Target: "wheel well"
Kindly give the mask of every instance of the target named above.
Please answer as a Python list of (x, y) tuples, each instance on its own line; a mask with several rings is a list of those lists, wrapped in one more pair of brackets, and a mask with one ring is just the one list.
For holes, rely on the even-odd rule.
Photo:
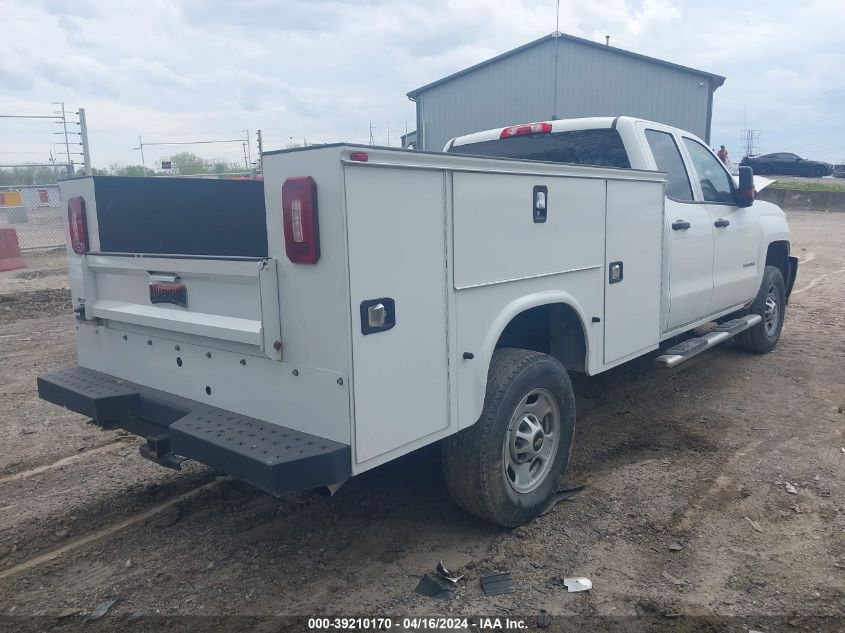
[(518, 314), (509, 322), (496, 343), (496, 348), (511, 347), (530, 350), (548, 354), (558, 359), (566, 369), (582, 372), (586, 370), (586, 340), (581, 319), (572, 307), (566, 304), (557, 303), (543, 305), (528, 309)]
[(768, 266), (775, 266), (781, 270), (785, 284), (789, 278), (789, 260), (790, 244), (786, 241), (777, 241), (769, 244), (766, 256), (766, 260), (765, 264)]

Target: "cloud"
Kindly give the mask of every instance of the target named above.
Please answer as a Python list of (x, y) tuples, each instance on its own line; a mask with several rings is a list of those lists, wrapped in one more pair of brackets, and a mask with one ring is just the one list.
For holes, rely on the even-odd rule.
[[(407, 125), (413, 129), (416, 113), (405, 92), (554, 31), (555, 13), (553, 0), (434, 0), (300, 1), (146, 0), (57, 2), (46, 0), (4, 0), (0, 7), (6, 46), (0, 61), (0, 109), (13, 102), (40, 109), (59, 99), (87, 110), (94, 164), (138, 162), (137, 138), (185, 140), (229, 137), (262, 128), (268, 150), (294, 139), (368, 141), (371, 122), (377, 142), (385, 143), (389, 123), (394, 144)], [(841, 118), (845, 62), (840, 42), (845, 6), (840, 0), (771, 1), (763, 8), (722, 0), (704, 3), (687, 0), (606, 0), (598, 4), (563, 0), (560, 9), (560, 31), (603, 42), (608, 33), (613, 45), (727, 76), (726, 85), (715, 93), (713, 143), (726, 143), (734, 157), (740, 153), (740, 132), (743, 126), (761, 130), (761, 148), (767, 151), (806, 151), (816, 158), (845, 159)], [(243, 153), (238, 143), (198, 147), (196, 151), (234, 159)], [(11, 146), (0, 143), (0, 163), (11, 159), (1, 154)], [(32, 145), (34, 153), (49, 151), (44, 144)], [(1, 124), (0, 136), (8, 133), (9, 125)], [(15, 139), (30, 128), (15, 130)]]

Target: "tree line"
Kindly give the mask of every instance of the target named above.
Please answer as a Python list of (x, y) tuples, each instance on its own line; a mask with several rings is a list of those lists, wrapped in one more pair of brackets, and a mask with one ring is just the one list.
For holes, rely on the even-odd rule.
[[(190, 152), (183, 152), (161, 160), (171, 162), (171, 169), (154, 169), (141, 165), (119, 165), (115, 163), (104, 168), (92, 168), (93, 175), (128, 176), (132, 177), (147, 176), (164, 176), (168, 175), (185, 176), (217, 175), (225, 177), (244, 175), (249, 173), (241, 163), (229, 162), (222, 159), (208, 160)], [(54, 184), (67, 176), (67, 169), (63, 166), (24, 166), (0, 167), (0, 186), (33, 185), (43, 185)]]

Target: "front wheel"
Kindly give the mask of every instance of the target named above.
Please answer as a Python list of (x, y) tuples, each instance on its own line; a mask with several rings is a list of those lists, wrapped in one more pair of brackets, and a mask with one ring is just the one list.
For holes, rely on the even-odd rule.
[(491, 362), (483, 411), (476, 424), (448, 438), (443, 445), (443, 465), (446, 482), (451, 495), (463, 509), (481, 518), (506, 527), (514, 527), (530, 521), (545, 509), (558, 488), (560, 477), (567, 467), (573, 441), (575, 422), (574, 392), (566, 371), (559, 361), (543, 353), (511, 348), (503, 348), (495, 351)]
[(763, 319), (760, 323), (740, 333), (736, 338), (736, 343), (739, 348), (758, 353), (766, 353), (772, 351), (777, 344), (782, 330), (784, 320), (786, 304), (786, 294), (784, 280), (779, 268), (772, 266), (766, 266), (760, 288), (756, 297), (747, 314), (758, 314)]
[(771, 173), (771, 166), (767, 164), (763, 163), (754, 168), (754, 173), (761, 175), (767, 175)]
[(827, 171), (824, 167), (820, 166), (816, 166), (812, 171), (812, 175), (815, 177), (823, 177), (827, 175)]

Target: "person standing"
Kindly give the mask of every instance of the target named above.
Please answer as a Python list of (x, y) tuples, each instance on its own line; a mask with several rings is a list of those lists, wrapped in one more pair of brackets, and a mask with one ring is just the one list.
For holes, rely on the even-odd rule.
[(721, 145), (719, 150), (717, 153), (718, 158), (720, 159), (723, 164), (728, 165), (728, 152), (725, 146)]

